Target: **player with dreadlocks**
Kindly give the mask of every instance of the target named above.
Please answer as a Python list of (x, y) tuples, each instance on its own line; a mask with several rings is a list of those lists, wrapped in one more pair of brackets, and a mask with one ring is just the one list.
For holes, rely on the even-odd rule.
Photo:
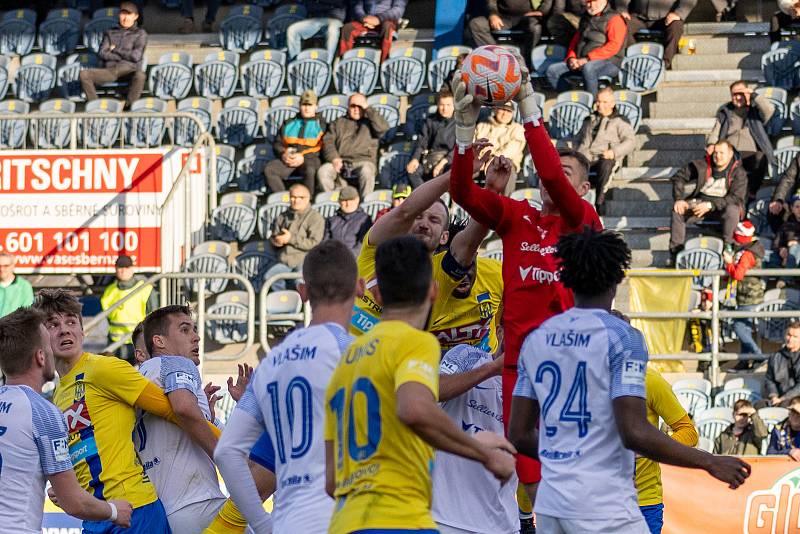
[(647, 422), (645, 400), (645, 374), (648, 356), (644, 339), (641, 333), (610, 312), (617, 288), (631, 259), (630, 250), (619, 234), (609, 231), (597, 231), (587, 227), (580, 233), (566, 235), (559, 240), (555, 256), (559, 259), (561, 283), (574, 293), (575, 307), (546, 321), (525, 339), (519, 357), (519, 377), (513, 396), (509, 436), (519, 451), (539, 458), (542, 463), (542, 478), (535, 505), (538, 529), (546, 533), (613, 532), (649, 534), (649, 529), (638, 506), (634, 477), (634, 453), (668, 464), (704, 470), (735, 489), (750, 475), (750, 466), (738, 458), (713, 455), (675, 442)]

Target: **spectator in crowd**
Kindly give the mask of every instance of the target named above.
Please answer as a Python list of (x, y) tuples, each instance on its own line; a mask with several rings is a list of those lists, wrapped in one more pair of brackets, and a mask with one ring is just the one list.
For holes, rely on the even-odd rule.
[(407, 184), (395, 184), (392, 188), (392, 195), (391, 206), (383, 209), (378, 212), (375, 217), (376, 221), (382, 216), (403, 203), (409, 196), (412, 190), (411, 186)]
[(565, 61), (556, 63), (548, 67), (546, 74), (551, 86), (562, 92), (570, 88), (570, 79), (582, 79), (586, 90), (594, 95), (597, 93), (600, 77), (608, 77), (615, 78), (619, 72), (619, 67), (624, 56), (624, 45), (626, 37), (626, 24), (621, 15), (612, 9), (608, 0), (586, 0), (586, 10), (581, 17), (578, 29), (571, 40)]
[(11, 254), (7, 252), (0, 252), (0, 318), (7, 315), (19, 308), (30, 306), (33, 302), (33, 293), (31, 285), (27, 280), (18, 276), (14, 273), (16, 258)]
[(779, 10), (775, 12), (771, 18), (770, 25), (769, 38), (772, 43), (777, 42), (781, 40), (781, 30), (796, 27), (800, 24), (800, 0), (779, 0), (778, 3)]
[(135, 3), (127, 1), (120, 3), (119, 26), (108, 30), (104, 34), (99, 50), (98, 55), (104, 62), (103, 68), (81, 70), (79, 75), (80, 83), (88, 101), (97, 99), (96, 86), (114, 82), (121, 79), (125, 79), (129, 81), (126, 103), (128, 107), (141, 96), (146, 79), (146, 75), (143, 69), (143, 61), (147, 40), (147, 32), (136, 24), (139, 18), (139, 9)]
[(789, 203), (790, 207), (790, 212), (786, 219), (779, 228), (772, 242), (773, 249), (768, 262), (769, 267), (776, 267), (796, 268), (800, 263), (800, 195), (797, 191), (790, 199)]
[(522, 57), (529, 57), (531, 49), (537, 45), (541, 37), (544, 24), (543, 20), (550, 15), (554, 0), (486, 0), (488, 16), (480, 16), (472, 18), (469, 22), (469, 28), (476, 46), (493, 45), (498, 44), (492, 32), (503, 30), (521, 31), (523, 36), (522, 47)]
[(371, 217), (360, 207), (360, 199), (357, 190), (351, 186), (345, 186), (339, 194), (338, 202), (340, 207), (335, 214), (325, 220), (325, 228), (324, 239), (335, 239), (345, 244), (353, 253), (357, 257), (360, 251), (365, 235), (372, 225)]
[(302, 176), (303, 183), (309, 191), (314, 192), (316, 183), (316, 175), (321, 165), (320, 157), (326, 125), (325, 121), (317, 112), (317, 95), (309, 88), (300, 96), (300, 110), (294, 117), (289, 119), (282, 125), (273, 145), (274, 152), (278, 158), (271, 161), (265, 166), (264, 171), (267, 184), (271, 191), (284, 191), (286, 187), (286, 180), (292, 175), (299, 172)]
[(738, 151), (743, 166), (748, 176), (748, 192), (753, 199), (763, 181), (769, 165), (775, 164), (771, 142), (765, 128), (775, 113), (775, 107), (765, 96), (755, 95), (745, 82), (740, 80), (730, 85), (731, 101), (719, 108), (713, 129), (706, 137), (707, 153), (711, 154), (716, 143), (721, 140), (726, 140)]
[(410, 160), (406, 166), (407, 178), (412, 187), (416, 188), (425, 181), (440, 175), (449, 168), (452, 158), (452, 152), (455, 142), (454, 102), (452, 94), (447, 86), (443, 86), (437, 97), (437, 111), (425, 120)]
[(788, 324), (785, 336), (785, 343), (783, 347), (769, 357), (764, 385), (768, 400), (770, 405), (788, 407), (790, 402), (796, 399), (800, 392), (800, 321), (792, 320)]
[(304, 0), (307, 16), (304, 20), (296, 22), (288, 26), (286, 36), (289, 60), (293, 59), (300, 53), (302, 41), (313, 37), (324, 29), (326, 37), (326, 48), (329, 60), (335, 57), (341, 28), (346, 15), (347, 5), (346, 0)]
[[(265, 280), (277, 274), (293, 272), (300, 272), (306, 253), (323, 240), (325, 229), (325, 220), (318, 212), (311, 207), (311, 194), (309, 189), (301, 184), (295, 184), (289, 189), (290, 201), (290, 207), (276, 218), (272, 224), (270, 242), (273, 248), (277, 262), (268, 269), (264, 276)], [(286, 280), (279, 280), (272, 285), (272, 291), (282, 290), (286, 288)]]
[(580, 18), (585, 10), (585, 4), (583, 0), (554, 0), (551, 14), (546, 21), (548, 32), (553, 38), (556, 44), (566, 47), (568, 47), (578, 28)]
[(605, 203), (605, 192), (615, 165), (633, 151), (635, 147), (635, 135), (632, 127), (628, 120), (619, 113), (616, 108), (613, 90), (609, 87), (604, 87), (598, 91), (595, 103), (595, 111), (584, 120), (582, 127), (576, 138), (577, 150), (586, 156), (591, 163), (589, 179), (592, 187), (596, 189), (596, 207), (600, 215), (604, 215)]
[(786, 420), (774, 427), (771, 433), (767, 455), (787, 455), (795, 461), (800, 461), (800, 396), (795, 396), (788, 402), (789, 414)]
[[(195, 33), (194, 8), (194, 0), (181, 0), (181, 14), (184, 18), (183, 24), (178, 31), (183, 34)], [(213, 30), (213, 26), (220, 4), (220, 0), (206, 0), (206, 8), (204, 20), (201, 27), (203, 33), (211, 33)]]
[(733, 233), (739, 221), (741, 212), (744, 208), (747, 185), (747, 177), (736, 152), (728, 142), (722, 141), (714, 146), (713, 154), (691, 162), (677, 172), (672, 177), (674, 202), (671, 223), (669, 248), (672, 262), (679, 251), (684, 248), (686, 224), (693, 224), (701, 220), (716, 219), (722, 222), (722, 236), (726, 244), (733, 244)]
[(352, 20), (343, 26), (339, 43), (339, 51), (340, 55), (353, 48), (357, 37), (369, 33), (377, 34), (381, 40), (381, 62), (388, 57), (391, 47), (393, 36), (397, 28), (398, 21), (402, 17), (408, 0), (351, 0), (350, 5)]
[[(764, 247), (755, 235), (755, 228), (749, 220), (739, 222), (733, 234), (734, 247), (732, 252), (724, 251), (723, 255), (724, 267), (729, 276), (736, 281), (736, 310), (741, 311), (751, 311), (764, 301), (764, 289), (760, 278), (746, 275), (748, 271), (754, 268), (760, 268), (765, 255)], [(753, 338), (753, 321), (749, 318), (739, 318), (733, 320), (733, 328), (740, 342), (740, 354), (761, 354), (760, 348)], [(741, 359), (732, 370), (744, 370), (752, 368), (752, 360)]]
[(467, 53), (462, 53), (457, 56), (455, 65), (454, 69), (449, 72), (445, 78), (443, 82), (442, 87), (452, 87), (453, 82), (453, 78), (457, 71), (459, 73), (464, 61), (469, 54)]
[(519, 122), (514, 121), (514, 116), (516, 109), (516, 102), (509, 101), (495, 108), (491, 117), (488, 121), (476, 124), (476, 139), (486, 139), (492, 146), (492, 153), (496, 156), (504, 156), (514, 165), (505, 190), (505, 195), (510, 194), (516, 188), (517, 176), (521, 172), (526, 144), (523, 127)]
[[(317, 176), (320, 188), (324, 191), (332, 191), (340, 188), (352, 181), (357, 183), (360, 196), (364, 197), (373, 191), (377, 172), (376, 164), (379, 138), (390, 129), (388, 123), (376, 109), (368, 107), (365, 95), (355, 93), (349, 97), (347, 115), (337, 119), (329, 125), (323, 139), (322, 151), (325, 162), (320, 168)], [(390, 184), (384, 184), (387, 188)]]
[(664, 62), (667, 69), (672, 68), (672, 60), (678, 49), (678, 44), (683, 32), (684, 22), (696, 5), (698, 0), (615, 0), (617, 8), (628, 23), (628, 33), (631, 40), (640, 29), (656, 30), (663, 33), (664, 57)]
[(778, 231), (784, 222), (788, 218), (791, 213), (792, 202), (789, 196), (794, 196), (800, 194), (800, 155), (794, 158), (781, 176), (773, 193), (771, 201), (768, 207), (768, 211), (767, 215), (768, 221), (773, 231)]
[(135, 328), (145, 317), (149, 313), (159, 307), (158, 298), (151, 285), (145, 287), (145, 280), (140, 276), (135, 276), (134, 260), (128, 255), (120, 255), (115, 262), (115, 280), (105, 288), (100, 303), (103, 310), (109, 310), (118, 302), (132, 294), (126, 301), (111, 311), (108, 316), (108, 343), (112, 344), (129, 337), (115, 352), (118, 357), (134, 364), (134, 351), (132, 339), (132, 334)]
[(733, 409), (734, 421), (714, 440), (714, 454), (729, 455), (760, 455), (763, 441), (769, 436), (769, 431), (750, 401), (746, 399), (739, 399), (734, 404)]

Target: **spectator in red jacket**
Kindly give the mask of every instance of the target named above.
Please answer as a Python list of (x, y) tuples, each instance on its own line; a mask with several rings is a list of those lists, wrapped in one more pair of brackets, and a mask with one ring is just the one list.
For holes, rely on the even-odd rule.
[(571, 41), (565, 61), (553, 64), (547, 70), (546, 74), (551, 86), (560, 91), (568, 90), (571, 86), (570, 79), (582, 79), (586, 90), (593, 94), (597, 93), (600, 77), (608, 77), (615, 78), (619, 72), (619, 67), (624, 56), (624, 44), (626, 39), (627, 27), (624, 18), (611, 7), (608, 0), (586, 0), (586, 11), (581, 17), (578, 29)]

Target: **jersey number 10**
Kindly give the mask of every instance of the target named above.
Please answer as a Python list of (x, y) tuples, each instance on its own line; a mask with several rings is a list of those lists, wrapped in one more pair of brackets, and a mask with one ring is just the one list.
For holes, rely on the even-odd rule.
[[(354, 461), (363, 461), (374, 455), (382, 436), (382, 431), (380, 409), (380, 399), (373, 383), (367, 378), (362, 377), (356, 380), (348, 398), (345, 388), (339, 388), (329, 402), (330, 408), (336, 415), (337, 469), (341, 469), (343, 465), (344, 443), (344, 414), (345, 406), (349, 407), (347, 435), (347, 448), (349, 457)], [(367, 430), (367, 440), (365, 444), (359, 444), (357, 439), (354, 407), (356, 395), (363, 395), (366, 402), (366, 420), (360, 419), (365, 424), (359, 425)]]

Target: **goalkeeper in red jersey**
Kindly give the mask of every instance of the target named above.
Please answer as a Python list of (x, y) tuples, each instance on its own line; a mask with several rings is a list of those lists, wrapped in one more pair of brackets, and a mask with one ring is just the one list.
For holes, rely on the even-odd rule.
[[(536, 209), (524, 200), (513, 200), (478, 186), (472, 181), (473, 141), (480, 104), (468, 93), (459, 73), (454, 76), (453, 90), (456, 102), (456, 133), (457, 143), (450, 178), (450, 189), (453, 200), (463, 207), (476, 221), (492, 229), (502, 238), (504, 255), (503, 266), (504, 291), (503, 296), (506, 351), (503, 374), (503, 421), (508, 425), (512, 394), (517, 378), (517, 361), (521, 344), (527, 334), (551, 317), (573, 307), (573, 294), (560, 283), (559, 269), (555, 255), (556, 243), (563, 234), (580, 231), (586, 224), (600, 230), (603, 226), (592, 205), (581, 198), (589, 189), (588, 172), (589, 164), (585, 157), (574, 151), (556, 151), (543, 124), (524, 60), (518, 58), (522, 73), (522, 84), (516, 99), (523, 120), (525, 137), (542, 185), (542, 209)], [(526, 492), (533, 502), (537, 485), (541, 477), (539, 461), (519, 455), (517, 465), (520, 481), (525, 484)]]

